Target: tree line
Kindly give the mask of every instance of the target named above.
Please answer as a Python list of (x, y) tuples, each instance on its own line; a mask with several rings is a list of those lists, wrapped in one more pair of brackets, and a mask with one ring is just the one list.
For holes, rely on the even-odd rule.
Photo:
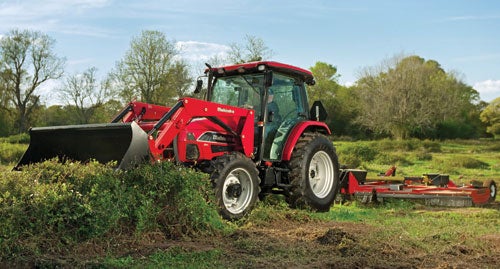
[[(180, 57), (180, 52), (164, 32), (145, 30), (133, 38), (125, 54), (102, 80), (98, 82), (96, 66), (73, 74), (64, 74), (65, 58), (54, 54), (54, 39), (42, 32), (16, 29), (11, 31), (0, 39), (0, 137), (26, 132), (30, 126), (46, 126), (106, 122), (129, 101), (136, 99), (150, 103), (165, 105), (173, 104), (179, 97), (192, 95), (194, 77), (190, 72), (190, 65)], [(417, 55), (397, 55), (390, 59), (386, 59), (378, 66), (364, 68), (352, 86), (340, 85), (337, 69), (334, 65), (320, 61), (310, 68), (316, 80), (316, 85), (308, 88), (310, 102), (321, 99), (329, 115), (327, 123), (337, 136), (368, 139), (382, 137), (401, 139), (412, 137), (436, 139), (471, 138), (500, 135), (500, 97), (489, 104), (479, 99), (479, 93), (460, 79), (459, 75), (443, 70), (438, 61), (425, 59)], [(213, 57), (207, 61), (214, 66), (227, 64), (270, 59), (274, 53), (261, 38), (247, 35), (242, 43), (229, 44), (230, 50), (225, 58)], [(48, 107), (40, 101), (40, 88), (50, 80), (61, 80), (61, 86), (54, 90), (65, 105), (55, 105)]]

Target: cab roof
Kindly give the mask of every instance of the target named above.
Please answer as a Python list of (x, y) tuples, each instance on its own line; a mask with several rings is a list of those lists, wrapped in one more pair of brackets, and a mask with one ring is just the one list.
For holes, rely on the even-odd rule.
[[(257, 73), (262, 72), (265, 70), (270, 70), (282, 73), (296, 77), (301, 78), (305, 82), (310, 85), (314, 84), (314, 79), (312, 73), (308, 70), (304, 69), (294, 66), (278, 62), (272, 61), (258, 61), (254, 62), (251, 62), (239, 64), (223, 66), (219, 67), (213, 67), (206, 70), (206, 72), (211, 71), (215, 77), (220, 77), (227, 76), (246, 73)], [(259, 66), (265, 66), (260, 68)]]

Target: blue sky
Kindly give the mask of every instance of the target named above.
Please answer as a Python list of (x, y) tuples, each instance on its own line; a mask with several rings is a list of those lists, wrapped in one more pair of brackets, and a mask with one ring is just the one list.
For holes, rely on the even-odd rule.
[[(192, 0), (162, 1), (144, 0), (140, 1), (124, 0), (0, 0), (0, 37), (15, 28), (38, 30), (46, 33), (56, 40), (56, 54), (67, 58), (66, 70), (70, 75), (93, 66), (98, 68), (100, 76), (105, 76), (124, 55), (132, 38), (144, 30), (158, 30), (164, 32), (170, 40), (177, 42), (182, 50), (182, 55), (201, 73), (201, 63), (209, 57), (226, 52), (230, 43), (242, 43), (247, 34), (262, 38), (268, 47), (274, 51), (273, 60), (308, 68), (321, 61), (337, 66), (341, 84), (349, 85), (356, 81), (362, 68), (378, 65), (384, 60), (400, 54), (415, 54), (424, 58), (438, 61), (446, 71), (457, 72), (462, 80), (480, 92), (482, 100), (489, 101), (500, 96), (500, 1), (484, 0), (426, 0), (414, 1), (392, 0), (311, 0), (307, 1), (279, 0)], [(53, 82), (44, 87), (47, 102), (55, 101), (49, 94), (58, 83)]]

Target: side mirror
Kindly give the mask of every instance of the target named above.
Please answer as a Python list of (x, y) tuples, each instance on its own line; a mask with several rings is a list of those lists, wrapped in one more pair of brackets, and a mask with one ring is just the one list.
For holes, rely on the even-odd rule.
[(320, 101), (315, 101), (312, 106), (310, 112), (310, 114), (311, 120), (322, 121), (323, 121), (327, 118), (327, 114), (326, 110), (322, 104), (322, 102)]
[(200, 79), (198, 79), (196, 83), (196, 87), (194, 91), (195, 94), (199, 93), (200, 92), (201, 92), (203, 84), (203, 81)]
[(265, 87), (269, 87), (273, 85), (273, 72), (269, 70), (270, 71), (265, 72), (264, 75), (264, 81)]

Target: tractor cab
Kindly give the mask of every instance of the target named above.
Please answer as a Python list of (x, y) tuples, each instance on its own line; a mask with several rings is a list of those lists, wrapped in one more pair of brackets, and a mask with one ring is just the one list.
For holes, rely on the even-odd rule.
[(255, 110), (255, 119), (254, 154), (257, 159), (261, 160), (278, 161), (282, 160), (283, 148), (291, 129), (299, 122), (309, 120), (309, 113), (305, 85), (314, 83), (312, 75), (309, 71), (276, 62), (254, 62), (221, 68), (207, 68), (209, 78), (207, 96), (208, 101)]

